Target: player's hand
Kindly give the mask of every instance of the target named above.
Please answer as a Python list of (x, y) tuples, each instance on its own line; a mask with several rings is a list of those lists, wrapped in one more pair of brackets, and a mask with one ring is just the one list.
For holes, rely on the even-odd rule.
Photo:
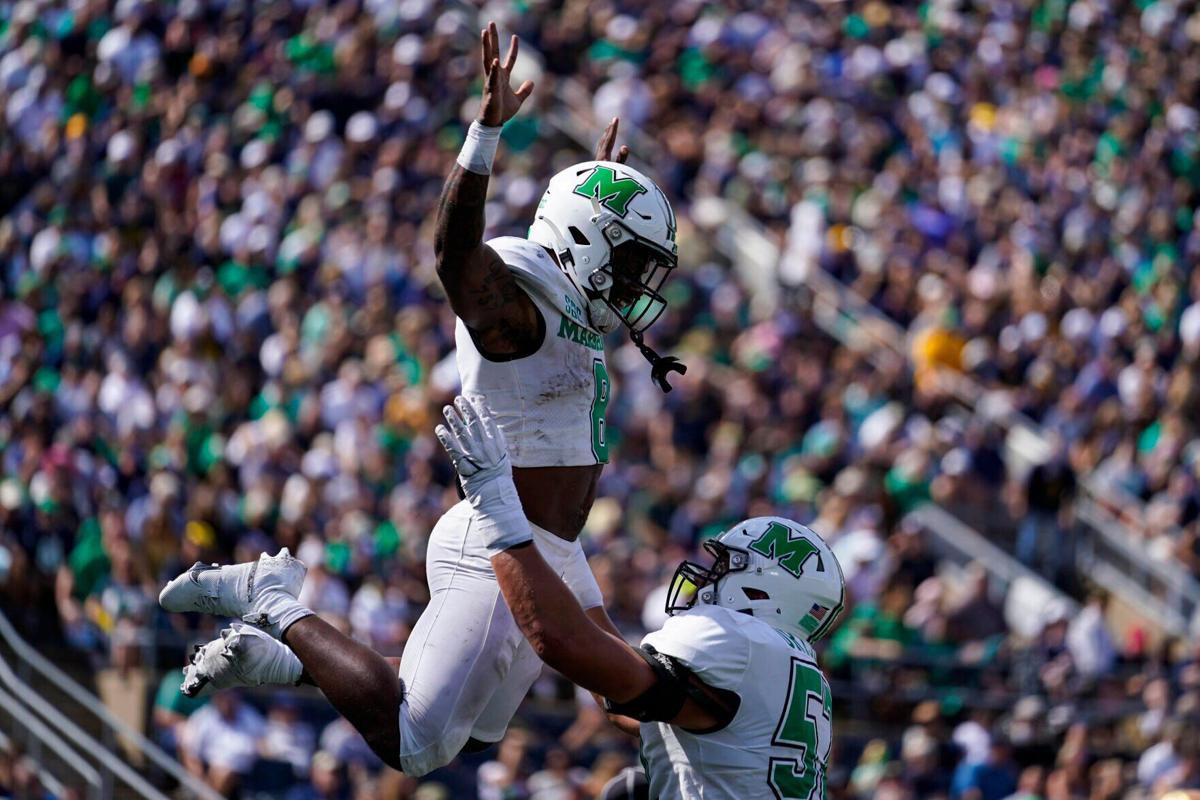
[(614, 117), (606, 128), (597, 144), (594, 155), (594, 160), (603, 161), (613, 161), (624, 164), (629, 156), (630, 151), (628, 145), (621, 145), (614, 159), (612, 151), (619, 125), (619, 117)]
[(506, 473), (511, 475), (511, 465), (504, 436), (482, 403), (476, 404), (461, 395), (453, 400), (453, 406), (448, 405), (442, 408), (446, 423), (436, 426), (435, 434), (449, 455), (458, 473), (464, 480), (474, 483), (480, 478), (491, 477)]
[(435, 429), (436, 436), (448, 453), (460, 477), (464, 494), (472, 509), (471, 536), (479, 542), (490, 556), (531, 541), (532, 531), (524, 512), (512, 478), (512, 468), (504, 437), (481, 402), (475, 404), (461, 396), (455, 398), (453, 405), (444, 407), (443, 412), (446, 422)]
[(481, 33), (482, 59), (485, 77), (483, 94), (478, 119), (481, 124), (493, 127), (502, 125), (516, 114), (524, 101), (532, 93), (534, 86), (533, 81), (526, 81), (514, 92), (510, 85), (510, 74), (516, 60), (518, 51), (518, 36), (512, 35), (509, 51), (501, 63), (497, 26), (494, 22), (490, 22)]

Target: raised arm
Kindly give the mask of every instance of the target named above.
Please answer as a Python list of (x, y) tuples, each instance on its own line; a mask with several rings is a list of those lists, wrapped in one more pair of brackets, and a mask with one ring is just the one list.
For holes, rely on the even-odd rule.
[(445, 184), (438, 207), (435, 234), (436, 269), (453, 310), (478, 337), (486, 352), (505, 355), (521, 352), (540, 343), (535, 341), (539, 331), (536, 306), (519, 286), (500, 257), (482, 241), (485, 226), (484, 211), (490, 171), (502, 124), (513, 117), (534, 87), (528, 80), (514, 92), (508, 80), (518, 53), (518, 38), (513, 35), (509, 52), (501, 64), (497, 28), (493, 22), (480, 33), (485, 84), (479, 115), (468, 133), (467, 141)]
[[(707, 729), (728, 721), (713, 705), (720, 706), (720, 698), (693, 675), (666, 676), (674, 668), (666, 661), (652, 662), (646, 655), (615, 635), (600, 628), (585, 613), (572, 593), (539, 553), (511, 479), (511, 468), (501, 432), (485, 414), (481, 414), (462, 397), (455, 399), (455, 408), (445, 408), (446, 426), (439, 425), (436, 434), (451, 457), (463, 482), (465, 494), (474, 508), (472, 535), (478, 535), (487, 547), (500, 588), (519, 628), (541, 659), (576, 684), (608, 699), (615, 705), (649, 709), (642, 719), (659, 719), (691, 729)], [(713, 698), (714, 703), (701, 704), (705, 697)], [(636, 714), (631, 710), (619, 710), (618, 714)]]

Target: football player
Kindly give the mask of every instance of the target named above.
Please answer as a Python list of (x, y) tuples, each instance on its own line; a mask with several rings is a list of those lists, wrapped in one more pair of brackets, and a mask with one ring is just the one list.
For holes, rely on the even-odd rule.
[(709, 566), (684, 561), (675, 573), (667, 600), (669, 618), (663, 628), (646, 635), (637, 649), (590, 620), (562, 579), (541, 553), (512, 482), (504, 434), (483, 409), (460, 397), (445, 410), (446, 422), (436, 433), (450, 454), (475, 514), (470, 533), (489, 554), (505, 600), (538, 657), (581, 686), (604, 697), (609, 714), (637, 721), (650, 795), (660, 800), (701, 798), (824, 798), (826, 767), (831, 744), (831, 693), (811, 646), (835, 627), (844, 605), (844, 580), (838, 561), (821, 537), (803, 525), (780, 517), (759, 517), (741, 522), (704, 545), (715, 561)]
[[(485, 85), (479, 113), (444, 188), (437, 215), (435, 242), (438, 273), (456, 316), (456, 356), (465, 396), (486, 399), (510, 444), (514, 496), (519, 496), (540, 549), (593, 623), (615, 633), (577, 537), (590, 510), (609, 447), (605, 416), (612, 389), (605, 361), (604, 335), (624, 327), (652, 366), (652, 378), (668, 392), (667, 374), (685, 370), (675, 359), (660, 357), (642, 341), (642, 334), (666, 309), (659, 289), (676, 264), (676, 220), (666, 196), (651, 179), (624, 164), (627, 147), (610, 160), (617, 129), (615, 118), (600, 141), (595, 158), (555, 174), (539, 203), (528, 238), (502, 237), (483, 242), (485, 198), (502, 125), (515, 115), (534, 87), (529, 81), (514, 90), (508, 81), (519, 50), (515, 35), (503, 60), (495, 24), (480, 32)], [(397, 673), (384, 659), (335, 630), (295, 603), (304, 568), (287, 553), (221, 569), (198, 564), (163, 589), (161, 604), (172, 611), (203, 610), (253, 621), (287, 643), (287, 648), (249, 628), (231, 629), (196, 653), (184, 684), (188, 691), (264, 682), (295, 682), (304, 670), (387, 763), (417, 777), (449, 762), (458, 752), (497, 742), (542, 667), (502, 600), (488, 557), (474, 534), (471, 504), (462, 501), (443, 516), (430, 535), (426, 561), (431, 599), (408, 640)]]

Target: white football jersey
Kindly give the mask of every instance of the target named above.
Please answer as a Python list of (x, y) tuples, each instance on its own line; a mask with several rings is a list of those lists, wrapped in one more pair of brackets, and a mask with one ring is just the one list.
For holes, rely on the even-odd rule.
[(541, 347), (532, 355), (519, 359), (487, 358), (481, 354), (473, 335), (460, 319), (456, 324), (456, 358), (464, 395), (474, 399), (483, 398), (506, 438), (513, 465), (520, 467), (574, 466), (608, 463), (605, 415), (611, 392), (602, 335), (588, 326), (583, 296), (541, 245), (519, 237), (499, 237), (486, 242), (502, 259), (539, 311), (546, 328)]
[(683, 662), (708, 685), (735, 692), (742, 700), (735, 717), (724, 729), (701, 735), (664, 723), (641, 724), (642, 756), (650, 783), (650, 796), (659, 800), (742, 800), (757, 798), (785, 800), (824, 800), (827, 759), (831, 748), (831, 692), (809, 644), (758, 619), (722, 607), (702, 605), (670, 618), (661, 630), (648, 634), (642, 642)]

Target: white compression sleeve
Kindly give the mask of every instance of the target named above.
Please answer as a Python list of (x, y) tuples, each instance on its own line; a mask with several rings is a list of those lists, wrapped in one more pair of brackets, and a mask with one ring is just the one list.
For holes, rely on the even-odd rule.
[(471, 535), (478, 537), (491, 557), (509, 548), (532, 540), (532, 529), (526, 517), (510, 473), (506, 470), (493, 473), (489, 470), (462, 479), (466, 496), (473, 509)]

